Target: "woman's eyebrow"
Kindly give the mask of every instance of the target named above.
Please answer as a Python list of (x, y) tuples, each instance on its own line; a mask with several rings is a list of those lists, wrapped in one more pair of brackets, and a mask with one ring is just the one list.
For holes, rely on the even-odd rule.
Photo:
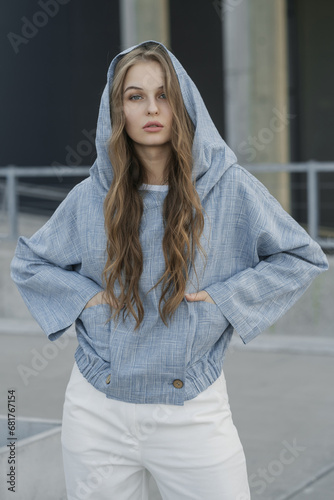
[[(134, 89), (139, 90), (143, 90), (143, 88), (136, 86), (130, 86), (126, 88), (124, 92), (124, 94), (129, 90)], [(156, 88), (158, 89), (155, 90), (159, 90), (164, 88), (164, 86), (162, 85)]]

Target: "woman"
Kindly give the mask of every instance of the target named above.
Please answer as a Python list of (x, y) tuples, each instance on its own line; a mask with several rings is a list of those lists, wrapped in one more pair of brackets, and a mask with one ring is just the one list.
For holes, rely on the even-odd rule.
[(236, 157), (217, 132), (197, 89), (177, 59), (160, 42), (148, 41), (121, 52), (112, 61), (100, 106), (96, 139), (97, 157), (88, 178), (75, 187), (44, 227), (29, 239), (20, 237), (12, 265), (12, 275), (28, 307), (50, 340), (56, 340), (75, 321), (78, 343), (73, 370), (66, 392), (63, 417), (62, 444), (68, 499), (146, 499), (149, 473), (153, 476), (164, 500), (246, 500), (250, 498), (244, 452), (231, 416), (222, 364), (234, 328), (245, 344), (270, 326), (292, 306), (319, 273), (328, 269), (327, 260), (319, 246), (282, 208), (261, 183), (238, 164)]

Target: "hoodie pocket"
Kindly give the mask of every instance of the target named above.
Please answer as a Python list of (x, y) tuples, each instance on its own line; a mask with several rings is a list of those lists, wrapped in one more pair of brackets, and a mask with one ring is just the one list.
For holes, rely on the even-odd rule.
[(79, 316), (76, 322), (76, 327), (77, 335), (83, 337), (84, 341), (89, 344), (92, 349), (103, 359), (108, 362), (110, 362), (110, 322), (108, 322), (110, 315), (110, 308), (108, 304), (98, 304), (84, 309)]
[(202, 357), (205, 353), (211, 349), (213, 345), (217, 342), (229, 325), (229, 322), (223, 314), (218, 306), (209, 302), (203, 301), (196, 301), (194, 302), (188, 302), (191, 322), (190, 323), (189, 341), (187, 346), (188, 356), (188, 361), (192, 364)]

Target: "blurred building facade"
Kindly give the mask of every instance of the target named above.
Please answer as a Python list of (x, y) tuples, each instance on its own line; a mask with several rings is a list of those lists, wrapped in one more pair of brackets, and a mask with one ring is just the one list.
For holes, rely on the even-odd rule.
[[(0, 86), (3, 129), (0, 166), (14, 164), (19, 166), (58, 165), (76, 166), (91, 165), (96, 157), (94, 141), (99, 102), (106, 80), (107, 69), (113, 57), (122, 49), (148, 39), (160, 40), (177, 56), (200, 90), (213, 120), (222, 136), (237, 155), (239, 163), (246, 166), (250, 163), (279, 163), (309, 161), (334, 161), (334, 141), (330, 140), (334, 117), (334, 69), (332, 64), (334, 45), (331, 21), (334, 17), (334, 4), (329, 0), (182, 0), (145, 0), (99, 1), (99, 8), (87, 0), (41, 0), (29, 3), (18, 0), (4, 7), (1, 20), (2, 30), (8, 42), (0, 48), (6, 74)], [(305, 179), (302, 174), (271, 174), (271, 191), (299, 222), (305, 222)], [(334, 227), (333, 186), (334, 174), (320, 174), (321, 225)], [(68, 187), (79, 180), (74, 178), (68, 180)], [(65, 186), (66, 182), (57, 178), (54, 182)], [(42, 205), (54, 209), (48, 201)], [(262, 175), (264, 184), (269, 179)]]

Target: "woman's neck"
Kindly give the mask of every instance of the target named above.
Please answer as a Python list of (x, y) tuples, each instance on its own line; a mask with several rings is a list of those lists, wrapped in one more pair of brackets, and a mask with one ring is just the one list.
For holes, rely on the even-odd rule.
[(170, 142), (168, 144), (157, 147), (136, 147), (137, 153), (146, 170), (146, 179), (145, 183), (155, 185), (163, 185), (168, 183), (167, 173), (166, 166), (169, 158), (170, 152)]

